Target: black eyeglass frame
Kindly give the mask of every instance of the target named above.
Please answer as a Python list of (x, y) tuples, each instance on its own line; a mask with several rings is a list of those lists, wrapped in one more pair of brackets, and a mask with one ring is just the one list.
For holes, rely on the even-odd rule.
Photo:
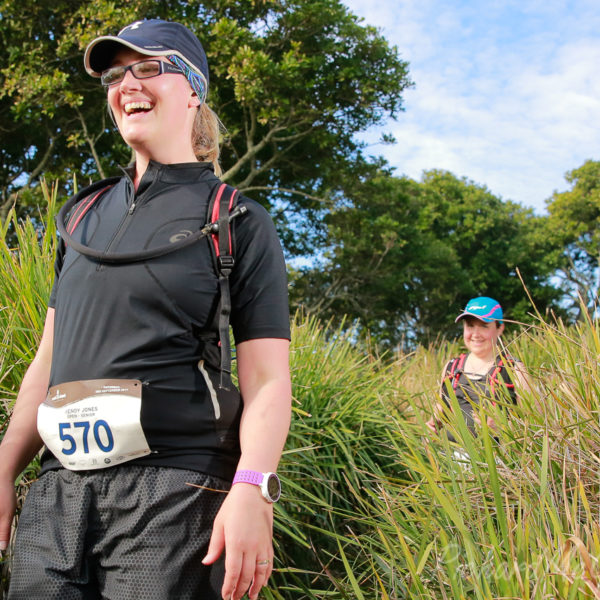
[[(180, 74), (184, 74), (182, 70), (178, 67), (173, 65), (169, 62), (163, 61), (156, 59), (145, 59), (127, 66), (121, 65), (111, 67), (105, 70), (101, 74), (101, 82), (104, 87), (109, 87), (122, 82), (127, 72), (130, 71), (137, 80), (146, 79), (158, 76), (164, 73)], [(135, 69), (139, 64), (151, 63), (158, 63), (159, 67), (159, 72), (151, 75), (141, 76), (136, 73)], [(121, 71), (122, 76), (116, 80), (106, 83), (105, 78), (108, 73)]]

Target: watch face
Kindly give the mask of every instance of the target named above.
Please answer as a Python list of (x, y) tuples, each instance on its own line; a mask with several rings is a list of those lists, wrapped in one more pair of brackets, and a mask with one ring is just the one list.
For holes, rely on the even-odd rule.
[(281, 488), (280, 483), (278, 477), (274, 474), (270, 474), (267, 483), (267, 488), (268, 494), (273, 502), (277, 501), (281, 493)]

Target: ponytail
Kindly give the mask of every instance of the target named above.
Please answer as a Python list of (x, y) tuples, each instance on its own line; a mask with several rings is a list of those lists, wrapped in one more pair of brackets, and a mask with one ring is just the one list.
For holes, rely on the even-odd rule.
[(212, 162), (216, 176), (220, 176), (222, 172), (219, 162), (220, 150), (220, 137), (224, 127), (215, 112), (204, 102), (203, 102), (198, 109), (195, 119), (192, 134), (192, 146), (197, 159), (203, 162)]

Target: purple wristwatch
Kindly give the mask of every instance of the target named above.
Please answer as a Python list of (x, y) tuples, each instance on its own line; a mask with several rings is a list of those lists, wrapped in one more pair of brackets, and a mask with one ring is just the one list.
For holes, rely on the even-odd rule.
[(267, 502), (272, 503), (279, 500), (281, 493), (281, 486), (279, 478), (275, 473), (269, 472), (264, 473), (250, 470), (238, 470), (235, 474), (232, 484), (232, 486), (238, 483), (248, 483), (259, 487), (263, 496)]

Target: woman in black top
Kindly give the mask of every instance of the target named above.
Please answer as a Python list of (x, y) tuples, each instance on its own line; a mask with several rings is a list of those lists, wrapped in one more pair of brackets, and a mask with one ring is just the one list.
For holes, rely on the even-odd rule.
[[(234, 241), (227, 265), (228, 279), (214, 257), (214, 247), (230, 229), (221, 221), (218, 239), (194, 237), (205, 223), (211, 198), (231, 194), (217, 179), (219, 122), (207, 105), (208, 69), (204, 49), (194, 34), (181, 24), (157, 20), (133, 22), (116, 35), (97, 38), (86, 48), (85, 68), (105, 85), (109, 108), (123, 138), (134, 152), (134, 162), (122, 174), (80, 192), (65, 224), (56, 262), (56, 275), (40, 347), (26, 374), (0, 452), (0, 549), (6, 548), (15, 507), (14, 480), (45, 443), (42, 476), (32, 486), (19, 521), (9, 599), (179, 599), (256, 598), (271, 573), (273, 506), (280, 492), (275, 473), (290, 423), (291, 391), (288, 361), (289, 327), (285, 265), (273, 224), (261, 206), (242, 196), (236, 200), (245, 212), (230, 227)], [(241, 397), (228, 381), (224, 326), (228, 310), (237, 347), (237, 369)]]
[[(441, 417), (444, 411), (450, 408), (450, 393), (454, 393), (467, 425), (471, 429), (480, 424), (479, 418), (474, 409), (485, 398), (494, 403), (499, 395), (503, 395), (503, 401), (509, 400), (515, 403), (517, 398), (513, 378), (521, 385), (526, 383), (523, 364), (509, 357), (500, 355), (497, 346), (498, 340), (504, 331), (503, 312), (499, 303), (490, 297), (478, 297), (470, 300), (462, 313), (456, 318), (456, 322), (461, 321), (463, 326), (463, 339), (468, 352), (448, 361), (443, 369), (440, 393), (443, 402), (439, 402), (434, 409), (434, 415), (425, 423), (432, 433), (438, 432), (443, 424)], [(497, 426), (492, 417), (487, 416), (487, 425), (494, 431)]]

